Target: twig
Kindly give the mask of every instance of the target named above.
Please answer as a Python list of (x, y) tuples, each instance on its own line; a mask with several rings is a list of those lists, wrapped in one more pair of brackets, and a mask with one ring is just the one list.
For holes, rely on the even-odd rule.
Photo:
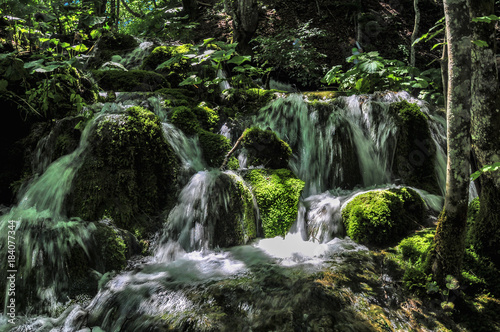
[(227, 153), (223, 162), (221, 166), (220, 165), (220, 170), (224, 170), (229, 159), (229, 158), (237, 148), (244, 137), (246, 133), (247, 130), (245, 130), (241, 136), (240, 136), (231, 150)]

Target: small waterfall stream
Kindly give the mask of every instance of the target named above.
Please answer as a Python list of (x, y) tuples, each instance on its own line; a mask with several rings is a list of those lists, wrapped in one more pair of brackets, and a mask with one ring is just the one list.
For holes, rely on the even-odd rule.
[[(166, 120), (166, 115), (158, 100), (150, 98), (146, 105), (163, 120), (163, 132), (182, 164), (180, 182), (184, 185), (153, 250), (153, 255), (132, 262), (127, 269), (101, 282), (98, 294), (90, 301), (63, 305), (55, 300), (58, 289), (49, 285), (39, 291), (39, 297), (66, 309), (61, 315), (52, 317), (31, 315), (19, 317), (20, 323), (14, 327), (5, 325), (1, 330), (24, 331), (154, 331), (162, 329), (204, 331), (248, 331), (273, 329), (273, 320), (283, 318), (282, 331), (294, 330), (288, 323), (292, 314), (298, 331), (312, 327), (335, 326), (335, 330), (357, 330), (347, 324), (347, 313), (325, 298), (323, 302), (315, 297), (322, 297), (312, 276), (328, 263), (337, 262), (340, 266), (345, 259), (356, 260), (362, 265), (375, 264), (367, 255), (368, 249), (344, 237), (341, 209), (354, 196), (371, 189), (393, 187), (391, 166), (396, 144), (397, 125), (388, 113), (389, 103), (402, 100), (415, 101), (430, 118), (432, 137), (437, 148), (435, 169), (440, 189), (444, 188), (444, 120), (405, 93), (387, 93), (378, 95), (342, 97), (333, 102), (309, 103), (299, 93), (272, 101), (254, 120), (254, 125), (264, 128), (269, 127), (291, 146), (294, 153), (289, 166), (305, 184), (296, 222), (287, 236), (260, 240), (252, 244), (233, 246), (220, 242), (216, 223), (233, 218), (243, 220), (248, 210), (233, 210), (235, 188), (247, 185), (238, 172), (209, 169), (202, 157), (198, 139), (186, 136)], [(56, 280), (56, 270), (62, 270), (60, 257), (66, 255), (65, 248), (69, 242), (76, 242), (84, 249), (94, 223), (67, 218), (64, 208), (64, 201), (88, 144), (87, 137), (97, 119), (87, 125), (77, 150), (51, 164), (41, 176), (30, 185), (20, 203), (1, 218), (1, 234), (7, 234), (7, 220), (17, 220), (16, 232), (25, 239), (20, 246), (23, 252), (26, 271), (39, 268), (47, 274), (49, 269), (55, 271), (48, 277)], [(103, 112), (120, 112), (135, 103), (130, 96), (122, 95), (118, 102), (96, 105)], [(442, 203), (442, 197), (419, 190), (429, 207), (437, 211)], [(258, 207), (253, 196), (255, 233), (259, 236)], [(393, 315), (394, 325), (405, 326), (405, 320)], [(246, 243), (250, 237), (242, 228), (235, 232), (244, 237)], [(43, 250), (50, 261), (37, 261)], [(232, 137), (228, 126), (220, 130), (227, 137)], [(334, 319), (329, 316), (333, 308), (339, 312)], [(5, 323), (8, 317), (1, 315), (0, 324)]]

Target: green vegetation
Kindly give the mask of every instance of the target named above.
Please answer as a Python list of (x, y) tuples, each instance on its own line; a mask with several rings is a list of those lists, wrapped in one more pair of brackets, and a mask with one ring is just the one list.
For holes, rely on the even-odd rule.
[(414, 190), (407, 188), (400, 189), (380, 190), (373, 191), (358, 195), (348, 203), (342, 211), (342, 216), (347, 235), (356, 242), (381, 246), (388, 245), (397, 241), (407, 234), (409, 230), (417, 228), (423, 220), (425, 208), (425, 204), (422, 199)]
[(244, 177), (250, 184), (258, 204), (263, 231), (265, 237), (274, 237), (279, 235), (284, 236), (295, 221), (297, 216), (298, 205), (298, 201), (305, 183), (296, 177), (291, 171), (284, 169), (277, 170), (252, 170)]

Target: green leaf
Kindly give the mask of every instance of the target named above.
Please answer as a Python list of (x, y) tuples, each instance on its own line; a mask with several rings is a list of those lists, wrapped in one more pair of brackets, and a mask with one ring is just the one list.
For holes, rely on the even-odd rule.
[(78, 44), (80, 45), (75, 45), (71, 46), (71, 48), (78, 52), (84, 52), (88, 50), (88, 47), (87, 46), (83, 44)]
[(237, 55), (239, 56), (235, 56), (228, 61), (227, 63), (233, 63), (239, 65), (246, 61), (250, 61), (251, 60), (251, 56), (241, 56)]
[(414, 77), (415, 81), (413, 85), (411, 86), (414, 88), (420, 88), (424, 89), (428, 87), (429, 85), (429, 83), (425, 79), (418, 77)]
[(474, 43), (476, 46), (481, 47), (488, 47), (488, 43), (482, 40), (473, 40), (472, 43)]
[(376, 73), (380, 71), (380, 70), (384, 68), (384, 64), (382, 62), (378, 61), (368, 60), (369, 61), (361, 62), (359, 65), (360, 69), (365, 72), (370, 73)]
[(214, 40), (216, 39), (214, 38), (207, 38), (209, 39), (204, 39), (203, 42), (203, 46), (205, 46), (210, 43)]
[(0, 91), (5, 91), (7, 90), (8, 82), (7, 80), (0, 80)]
[(499, 17), (495, 15), (491, 15), (489, 16), (477, 17), (472, 19), (472, 23), (473, 22), (490, 23), (494, 21), (499, 21), (500, 19), (500, 17)]
[(195, 75), (192, 75), (190, 76), (180, 83), (179, 82), (179, 86), (192, 85), (196, 85), (202, 83), (203, 81), (201, 78)]
[(94, 39), (95, 39), (101, 36), (102, 34), (99, 30), (95, 29), (96, 30), (92, 30), (90, 33), (91, 38)]

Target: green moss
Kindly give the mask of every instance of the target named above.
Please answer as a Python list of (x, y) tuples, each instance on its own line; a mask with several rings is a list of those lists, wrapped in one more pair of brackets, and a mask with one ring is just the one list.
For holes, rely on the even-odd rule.
[(414, 229), (423, 218), (425, 205), (422, 199), (414, 190), (407, 188), (400, 188), (402, 189), (379, 190), (368, 192), (357, 196), (346, 205), (342, 212), (343, 220), (347, 234), (350, 238), (357, 242), (367, 244), (372, 244), (382, 246), (387, 245), (402, 238), (409, 230)]
[(162, 46), (155, 48), (149, 56), (145, 58), (141, 69), (157, 71), (161, 73), (167, 77), (172, 86), (176, 86), (186, 78), (187, 78), (187, 74), (191, 69), (190, 61), (186, 59), (180, 58), (173, 63), (161, 69), (157, 69), (158, 66), (174, 57), (190, 52), (191, 44), (185, 44), (178, 46)]
[(292, 153), (291, 149), (288, 144), (279, 138), (276, 133), (271, 130), (263, 130), (256, 127), (245, 130), (243, 141), (242, 139), (242, 146), (248, 151), (248, 166), (256, 166), (263, 165), (268, 168), (287, 168), (289, 159), (291, 157)]
[(219, 115), (217, 111), (211, 108), (204, 102), (203, 102), (193, 109), (193, 110), (202, 128), (206, 130), (213, 131), (215, 127), (219, 121)]
[(117, 115), (110, 115), (101, 120), (89, 139), (91, 143), (91, 148), (75, 178), (73, 185), (73, 192), (69, 204), (71, 213), (81, 217), (86, 220), (99, 220), (104, 214), (112, 217), (117, 226), (135, 233), (136, 229), (141, 235), (146, 231), (150, 231), (154, 225), (145, 221), (152, 218), (140, 218), (145, 215), (155, 215), (172, 200), (176, 190), (176, 174), (178, 167), (178, 161), (170, 145), (164, 139), (161, 123), (156, 115), (149, 111), (139, 107), (131, 107), (125, 114)]
[(296, 177), (292, 172), (286, 169), (270, 170), (256, 169), (249, 172), (244, 178), (250, 183), (259, 208), (262, 226), (265, 237), (274, 237), (279, 235), (284, 236), (296, 219), (298, 208), (298, 201), (305, 183)]
[(228, 139), (222, 135), (213, 133), (206, 130), (201, 129), (199, 132), (199, 138), (203, 156), (204, 159), (210, 167), (220, 167), (222, 164), (226, 155), (231, 149), (231, 145)]
[(163, 88), (154, 92), (161, 95), (165, 98), (165, 106), (170, 107), (181, 106), (185, 106), (194, 107), (196, 103), (195, 104), (194, 96), (195, 98), (194, 92), (186, 89), (172, 88)]
[(416, 104), (412, 104), (405, 101), (391, 103), (390, 111), (395, 118), (398, 125), (397, 141), (397, 145), (392, 169), (394, 174), (402, 180), (403, 184), (423, 189), (433, 193), (440, 193), (434, 170), (435, 160), (435, 146), (430, 133), (427, 116), (422, 112)]
[(193, 135), (199, 132), (201, 128), (200, 123), (199, 125), (198, 119), (194, 112), (189, 108), (185, 106), (179, 106), (174, 108), (172, 114), (170, 118), (170, 122), (185, 133), (187, 135)]
[(139, 70), (122, 71), (114, 70), (94, 70), (91, 72), (101, 88), (105, 90), (120, 91), (154, 91), (161, 88), (166, 88), (170, 86), (167, 80), (161, 75), (157, 73), (149, 71)]

